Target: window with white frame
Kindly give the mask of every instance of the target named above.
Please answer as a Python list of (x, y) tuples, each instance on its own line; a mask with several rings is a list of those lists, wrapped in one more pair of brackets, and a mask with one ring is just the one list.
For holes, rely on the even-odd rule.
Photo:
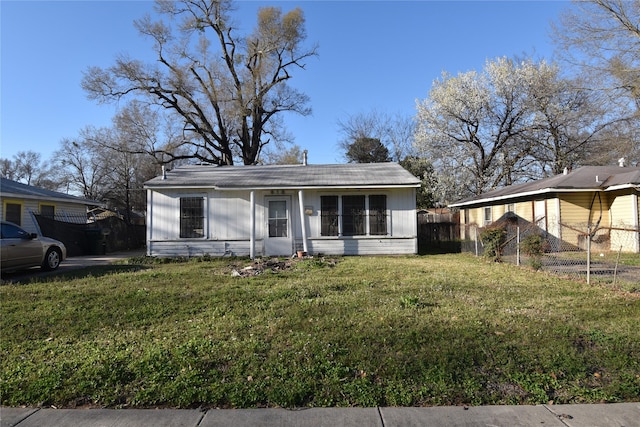
[(387, 217), (387, 195), (346, 195), (340, 196), (328, 195), (321, 197), (321, 236), (351, 236), (384, 235), (388, 234)]
[(204, 238), (204, 197), (180, 197), (180, 238)]
[(485, 226), (488, 225), (490, 225), (492, 221), (492, 208), (490, 207), (485, 207), (484, 210), (484, 222)]

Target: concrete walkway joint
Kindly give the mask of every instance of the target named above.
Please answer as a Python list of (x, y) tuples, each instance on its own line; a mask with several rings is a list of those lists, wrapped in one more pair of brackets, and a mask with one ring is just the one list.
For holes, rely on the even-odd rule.
[(478, 427), (494, 426), (515, 427), (640, 427), (640, 402), (631, 403), (580, 405), (492, 406), (416, 407), (338, 408), (301, 408), (292, 410), (281, 408), (259, 409), (202, 410), (196, 409), (69, 409), (0, 407), (0, 427), (38, 427), (42, 426), (59, 427), (183, 427), (252, 426), (260, 427), (275, 426), (317, 427), (341, 426), (350, 427), (410, 427), (417, 426)]

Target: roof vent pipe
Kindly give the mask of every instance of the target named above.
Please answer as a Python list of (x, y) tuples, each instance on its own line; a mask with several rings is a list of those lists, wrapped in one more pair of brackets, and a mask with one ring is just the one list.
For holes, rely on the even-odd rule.
[(162, 179), (165, 180), (166, 180), (166, 170), (164, 165), (162, 165)]
[(625, 158), (623, 157), (619, 159), (618, 160), (619, 167), (625, 167)]
[(303, 153), (303, 165), (306, 166), (307, 166), (308, 162), (308, 150), (304, 150)]

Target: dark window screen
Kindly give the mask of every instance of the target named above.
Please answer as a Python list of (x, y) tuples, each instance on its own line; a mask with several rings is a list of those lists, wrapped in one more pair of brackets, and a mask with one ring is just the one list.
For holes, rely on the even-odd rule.
[(186, 197), (180, 199), (180, 238), (200, 238), (204, 237), (204, 199), (201, 197)]
[(385, 195), (371, 195), (369, 198), (369, 210), (370, 232), (371, 235), (387, 235), (387, 220), (386, 197)]
[(355, 195), (351, 195), (349, 196), (343, 196), (342, 199), (343, 204), (342, 209), (343, 233), (344, 236), (348, 236), (365, 235), (365, 196)]
[(338, 236), (339, 232), (338, 225), (338, 196), (321, 196), (321, 236)]

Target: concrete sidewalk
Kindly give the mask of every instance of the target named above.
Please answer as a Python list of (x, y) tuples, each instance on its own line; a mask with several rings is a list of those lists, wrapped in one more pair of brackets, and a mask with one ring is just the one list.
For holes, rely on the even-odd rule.
[(235, 426), (294, 426), (298, 427), (335, 426), (375, 427), (416, 426), (478, 427), (483, 426), (536, 427), (640, 427), (640, 402), (634, 403), (575, 405), (504, 406), (403, 408), (395, 407), (373, 408), (310, 408), (290, 410), (280, 408), (268, 409), (209, 410), (143, 409), (75, 409), (0, 408), (0, 426), (39, 427), (43, 426), (58, 427), (145, 427), (150, 426), (165, 427), (181, 426), (194, 427)]

